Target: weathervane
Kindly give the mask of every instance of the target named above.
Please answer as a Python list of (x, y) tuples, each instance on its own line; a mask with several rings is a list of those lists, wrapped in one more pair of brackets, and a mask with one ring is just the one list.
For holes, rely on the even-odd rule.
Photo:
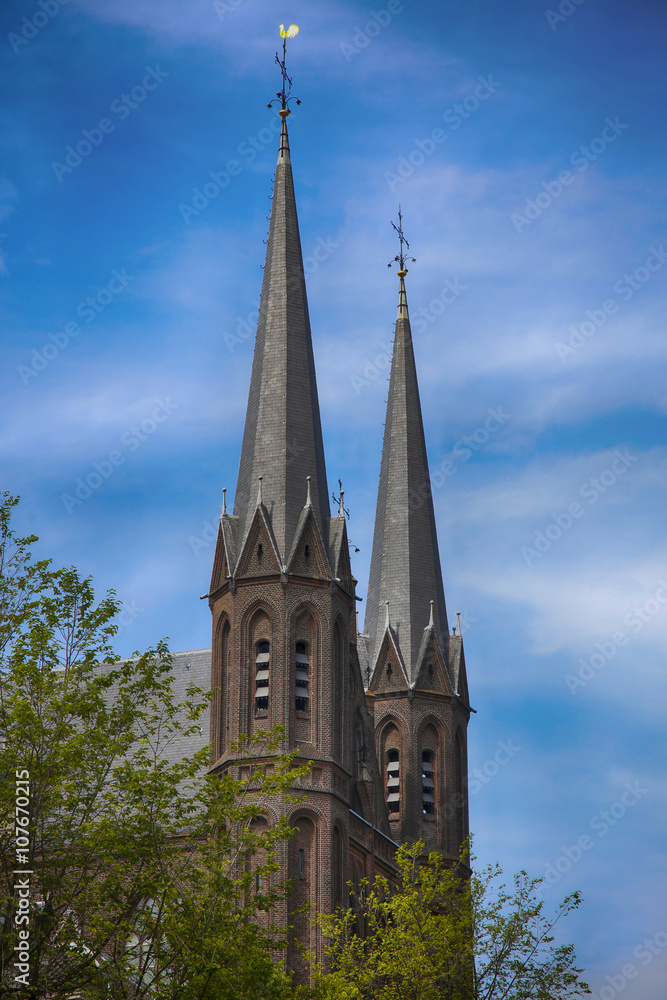
[(288, 38), (293, 38), (299, 33), (299, 26), (292, 24), (286, 30), (282, 23), (280, 26), (280, 35), (283, 40), (283, 46), (282, 61), (279, 57), (278, 53), (275, 54), (275, 61), (280, 67), (282, 75), (282, 90), (276, 94), (276, 97), (266, 107), (271, 108), (279, 99), (281, 103), (281, 108), (278, 113), (281, 117), (285, 118), (289, 115), (290, 111), (288, 107), (289, 100), (295, 99), (298, 106), (301, 102), (301, 100), (291, 97), (292, 78), (287, 74), (286, 67), (286, 42)]
[(387, 266), (390, 268), (394, 262), (398, 262), (400, 268), (397, 273), (399, 277), (404, 278), (408, 272), (405, 261), (416, 262), (416, 258), (410, 256), (406, 256), (404, 252), (404, 247), (409, 250), (409, 244), (404, 235), (402, 227), (402, 215), (400, 206), (399, 204), (398, 215), (399, 222), (398, 226), (392, 221), (392, 226), (398, 234), (400, 242), (400, 251)]

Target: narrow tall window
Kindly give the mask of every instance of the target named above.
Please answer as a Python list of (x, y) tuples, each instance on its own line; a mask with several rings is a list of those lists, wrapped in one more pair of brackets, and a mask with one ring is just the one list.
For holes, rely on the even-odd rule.
[(255, 708), (261, 710), (267, 710), (269, 701), (270, 646), (269, 641), (262, 641), (257, 644), (255, 676), (256, 689), (255, 694)]
[(305, 877), (305, 852), (302, 847), (298, 852), (298, 873), (300, 877)]
[(295, 676), (295, 706), (297, 711), (306, 711), (308, 707), (309, 693), (309, 676), (310, 664), (306, 642), (296, 642), (296, 648), (295, 655), (296, 659)]
[(333, 685), (334, 698), (331, 708), (332, 713), (333, 743), (333, 754), (336, 759), (343, 762), (343, 733), (346, 727), (346, 713), (344, 693), (344, 674), (345, 666), (343, 652), (343, 635), (339, 622), (337, 622), (334, 631), (334, 649), (333, 666), (334, 670)]
[(460, 732), (457, 732), (455, 739), (455, 781), (456, 803), (456, 830), (457, 848), (462, 843), (465, 837), (466, 815), (465, 807), (466, 801), (466, 797), (464, 787), (465, 769), (464, 762), (464, 752)]
[(335, 825), (333, 833), (333, 902), (335, 907), (342, 906), (343, 898), (343, 884), (342, 837), (339, 827)]
[(387, 794), (388, 812), (391, 814), (398, 814), (400, 810), (400, 777), (399, 754), (398, 749), (390, 749), (387, 754), (388, 758), (387, 769)]
[(435, 813), (435, 792), (433, 752), (425, 749), (422, 753), (422, 812), (426, 815)]
[(222, 634), (221, 649), (220, 707), (220, 753), (223, 753), (229, 736), (229, 700), (230, 678), (229, 660), (230, 628), (228, 620), (224, 625)]

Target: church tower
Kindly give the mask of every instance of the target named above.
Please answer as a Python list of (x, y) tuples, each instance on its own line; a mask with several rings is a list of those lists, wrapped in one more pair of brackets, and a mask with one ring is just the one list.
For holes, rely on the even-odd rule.
[[(287, 916), (300, 943), (322, 957), (321, 943), (303, 906), (327, 913), (349, 904), (349, 886), (379, 874), (392, 877), (397, 842), (421, 838), (454, 859), (467, 830), (466, 758), (465, 729), (469, 712), (461, 638), (448, 632), (406, 295), (402, 232), (399, 303), (376, 520), (365, 635), (357, 635), (356, 582), (352, 574), (342, 491), (335, 516), (331, 517), (310, 326), (287, 126), (291, 82), (286, 74), (284, 40), (280, 102), (281, 131), (244, 434), (232, 514), (223, 500), (208, 598), (212, 615), (210, 772), (245, 777), (233, 746), (242, 735), (266, 732), (282, 725), (284, 734), (277, 752), (296, 751), (296, 764), (312, 761), (310, 773), (294, 790), (302, 800), (281, 805), (296, 834), (285, 846), (281, 875), (292, 883)], [(288, 964), (299, 970), (299, 953), (294, 938), (288, 950)], [(269, 750), (255, 761), (269, 773), (275, 762)], [(261, 821), (271, 825), (279, 818), (270, 805)], [(282, 37), (294, 37), (294, 25)]]
[(399, 842), (423, 840), (427, 850), (439, 849), (447, 857), (458, 858), (460, 844), (468, 835), (466, 730), (470, 712), (462, 639), (456, 628), (449, 634), (422, 417), (405, 284), (407, 258), (399, 208), (399, 275), (399, 297), (388, 395), (364, 634), (359, 641), (374, 711), (377, 761), (382, 774), (392, 838)]
[[(357, 652), (355, 580), (352, 576), (342, 496), (337, 514), (331, 518), (308, 309), (287, 128), (287, 95), (283, 92), (281, 132), (249, 395), (233, 513), (223, 503), (208, 599), (212, 615), (212, 659), (211, 752), (213, 773), (240, 772), (232, 747), (241, 735), (285, 727), (279, 752), (297, 750), (297, 763), (313, 761), (309, 778), (300, 780), (296, 793), (304, 800), (284, 807), (296, 834), (287, 844), (283, 873), (292, 883), (291, 911), (310, 903), (326, 913), (348, 902), (347, 880), (391, 873), (393, 852), (381, 780), (375, 760), (372, 720), (367, 707)], [(292, 918), (300, 941), (317, 951), (320, 945), (305, 913)], [(270, 755), (256, 762), (271, 769)], [(267, 813), (268, 824), (278, 817)]]

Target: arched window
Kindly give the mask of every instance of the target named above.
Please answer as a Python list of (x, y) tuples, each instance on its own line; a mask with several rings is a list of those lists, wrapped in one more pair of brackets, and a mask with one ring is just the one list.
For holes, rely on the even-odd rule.
[(270, 643), (265, 640), (258, 642), (256, 648), (255, 671), (255, 682), (256, 686), (255, 695), (255, 706), (256, 710), (267, 710), (269, 702), (270, 651)]
[(315, 949), (315, 930), (308, 907), (313, 909), (318, 896), (319, 882), (317, 875), (319, 868), (317, 828), (312, 819), (306, 816), (301, 816), (291, 822), (295, 830), (286, 847), (288, 859), (288, 875), (292, 888), (287, 902), (290, 928), (288, 935), (291, 955), (288, 961), (294, 970), (305, 970), (303, 959), (298, 957), (302, 948)]
[(432, 750), (422, 750), (422, 811), (424, 815), (434, 814), (435, 810), (435, 787), (434, 754)]
[(297, 711), (307, 711), (308, 707), (309, 694), (310, 668), (310, 661), (307, 644), (302, 641), (296, 642), (295, 653), (296, 660), (295, 673), (295, 706)]
[(226, 743), (229, 738), (229, 709), (230, 675), (229, 653), (230, 641), (230, 623), (226, 621), (223, 628), (221, 644), (220, 700), (220, 753), (224, 752)]
[(265, 816), (257, 816), (250, 819), (250, 829), (252, 837), (252, 845), (246, 856), (247, 872), (254, 870), (255, 894), (260, 895), (270, 887), (270, 879), (267, 875), (266, 866), (268, 860), (267, 855), (266, 838), (269, 828), (269, 823)]
[(386, 798), (389, 814), (398, 814), (400, 810), (400, 764), (399, 760), (400, 756), (398, 749), (390, 749), (387, 753), (387, 759), (386, 774), (387, 778), (386, 785)]
[(343, 840), (340, 829), (336, 824), (333, 831), (333, 866), (332, 870), (333, 886), (333, 899), (334, 907), (340, 907), (343, 903), (343, 850), (342, 846)]
[(160, 930), (160, 909), (155, 900), (149, 898), (142, 901), (137, 908), (132, 916), (134, 934), (132, 933), (125, 944), (126, 954), (141, 976), (148, 981), (156, 971), (155, 947), (161, 935)]
[(455, 784), (456, 833), (457, 849), (466, 837), (466, 797), (464, 785), (465, 779), (465, 768), (463, 744), (461, 737), (460, 731), (456, 732), (454, 752)]
[(343, 754), (343, 734), (346, 730), (347, 708), (344, 692), (345, 671), (344, 643), (343, 632), (339, 621), (335, 623), (334, 634), (333, 677), (332, 691), (333, 693), (332, 706), (333, 754), (336, 759), (343, 763), (347, 753)]

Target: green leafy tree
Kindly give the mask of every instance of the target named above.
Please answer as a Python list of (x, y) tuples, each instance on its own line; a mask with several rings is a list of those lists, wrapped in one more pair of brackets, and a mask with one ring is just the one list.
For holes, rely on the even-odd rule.
[(512, 890), (499, 883), (502, 875), (497, 866), (469, 875), (463, 853), (460, 865), (453, 867), (434, 852), (424, 865), (423, 843), (401, 846), (397, 852), (398, 884), (393, 886), (380, 877), (372, 886), (365, 882), (347, 912), (317, 918), (326, 941), (326, 961), (322, 966), (313, 965), (315, 982), (314, 996), (320, 1000), (517, 1000), (564, 1000), (591, 992), (579, 976), (572, 945), (555, 945), (551, 931), (557, 920), (580, 904), (577, 892), (566, 898), (554, 918), (547, 917), (537, 891), (541, 879), (531, 879), (524, 871), (515, 876)]
[[(0, 854), (0, 995), (63, 1000), (72, 998), (128, 1000), (215, 1000), (287, 997), (292, 992), (278, 960), (285, 933), (271, 921), (287, 889), (279, 882), (277, 857), (289, 832), (284, 819), (268, 828), (255, 822), (270, 799), (278, 803), (304, 769), (294, 769), (291, 755), (279, 757), (271, 776), (257, 770), (245, 781), (207, 776), (208, 748), (187, 756), (178, 750), (197, 731), (208, 697), (192, 686), (179, 704), (172, 690), (171, 659), (165, 644), (121, 662), (110, 649), (119, 606), (112, 593), (96, 604), (90, 579), (81, 579), (74, 569), (53, 570), (49, 562), (31, 560), (33, 537), (19, 538), (10, 528), (15, 498), (5, 494), (0, 509)], [(236, 748), (239, 760), (277, 751), (278, 734), (263, 734)], [(31, 897), (27, 922), (16, 922), (22, 911), (18, 886), (27, 881)], [(29, 973), (23, 976), (16, 949), (29, 931)]]

